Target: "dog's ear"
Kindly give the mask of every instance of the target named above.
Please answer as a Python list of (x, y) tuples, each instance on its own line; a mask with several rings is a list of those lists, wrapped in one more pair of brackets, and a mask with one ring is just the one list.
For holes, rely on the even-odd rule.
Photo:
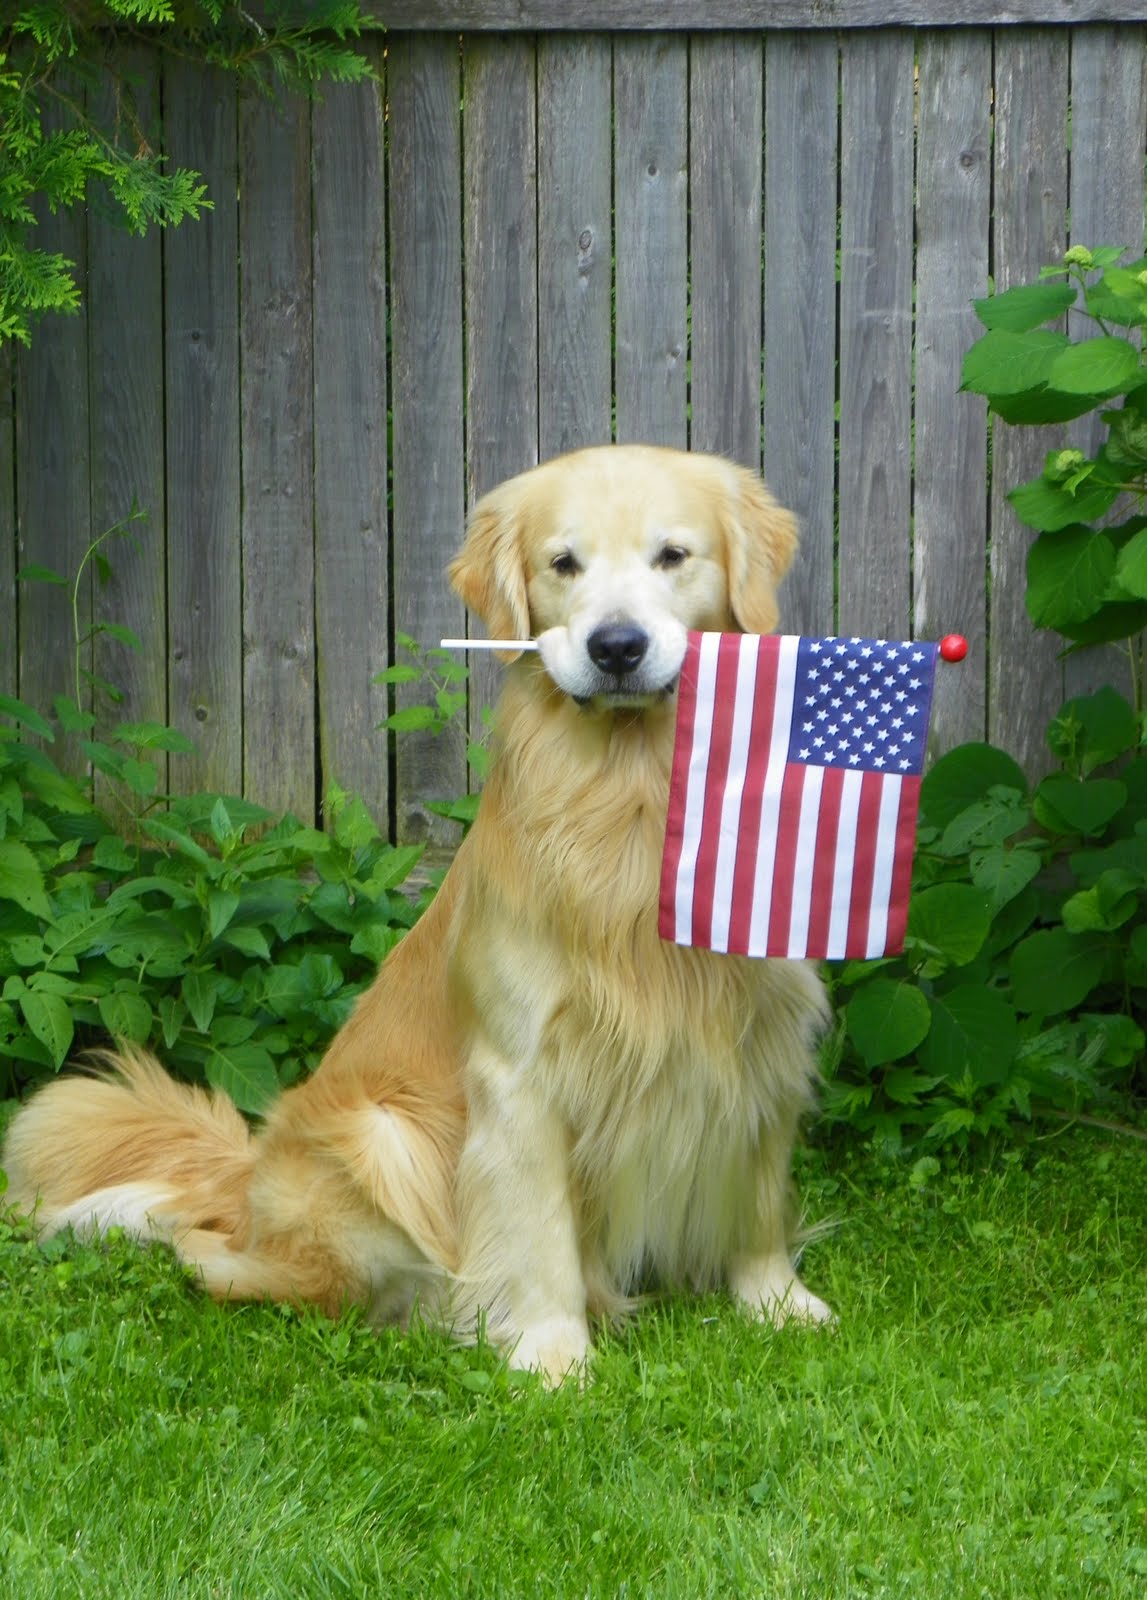
[[(467, 607), (485, 622), (490, 638), (529, 638), (530, 622), (522, 548), (520, 509), (512, 480), (484, 496), (471, 511), (463, 547), (448, 568), (449, 579)], [(499, 650), (498, 656), (507, 663), (516, 659), (521, 652)]]
[(776, 588), (791, 564), (798, 542), (796, 518), (775, 501), (759, 477), (744, 468), (732, 468), (733, 480), (729, 488), (723, 520), (726, 544), (726, 559), (730, 609), (737, 624), (744, 632), (767, 633), (775, 629), (779, 616)]

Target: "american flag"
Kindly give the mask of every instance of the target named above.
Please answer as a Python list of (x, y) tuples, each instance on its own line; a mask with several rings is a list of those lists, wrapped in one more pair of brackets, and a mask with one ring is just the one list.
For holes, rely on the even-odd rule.
[(924, 759), (937, 645), (874, 639), (694, 633), (683, 665), (660, 898), (660, 935), (673, 942), (760, 957), (871, 958), (903, 948), (920, 779)]

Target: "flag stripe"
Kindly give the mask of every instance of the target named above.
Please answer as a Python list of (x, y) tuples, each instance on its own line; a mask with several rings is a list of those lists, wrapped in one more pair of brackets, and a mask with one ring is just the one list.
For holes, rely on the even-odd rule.
[(852, 868), (851, 899), (846, 950), (863, 955), (867, 951), (869, 913), (871, 904), (875, 858), (876, 831), (879, 819), (880, 796), (884, 781), (878, 773), (865, 772), (862, 777)]
[(843, 774), (840, 808), (837, 830), (835, 858), (833, 862), (832, 905), (824, 956), (832, 958), (843, 957), (848, 949), (848, 931), (854, 851), (863, 773), (850, 770)]
[(773, 874), (773, 889), (765, 955), (787, 956), (792, 915), (797, 848), (804, 786), (815, 770), (796, 763), (787, 763), (783, 770), (776, 835), (776, 850)]
[(731, 634), (718, 635), (718, 643), (713, 694), (713, 710), (700, 837), (698, 845), (693, 908), (693, 943), (712, 948), (712, 924), (716, 890), (716, 879), (730, 775), (730, 762), (734, 739), (740, 653), (739, 636)]
[(830, 924), (833, 907), (833, 896), (838, 832), (844, 783), (848, 773), (840, 769), (830, 769), (824, 773), (813, 867), (810, 877), (810, 913), (805, 954), (820, 956), (827, 954)]
[(757, 884), (762, 814), (761, 805), (775, 719), (775, 691), (779, 658), (776, 638), (759, 638), (756, 659), (753, 714), (741, 807), (741, 821), (735, 859), (727, 949), (731, 952), (748, 955), (750, 949), (750, 930)]
[(687, 775), (683, 817), (683, 836), (675, 902), (675, 940), (681, 943), (693, 943), (693, 909), (697, 858), (704, 810), (719, 635), (703, 634), (699, 638), (695, 662), (696, 680), (696, 705)]
[(899, 775), (884, 776), (881, 786), (874, 855), (874, 867), (865, 955), (870, 958), (883, 952), (886, 940), (888, 910), (899, 808), (900, 792), (902, 781)]
[(776, 667), (773, 714), (766, 767), (763, 776), (759, 810), (758, 849), (754, 878), (754, 901), (751, 914), (747, 954), (765, 956), (768, 947), (774, 870), (779, 855), (777, 835), (792, 715), (798, 639), (793, 636), (781, 636), (762, 641), (775, 653)]
[(792, 889), (792, 907), (785, 954), (792, 957), (804, 957), (809, 947), (809, 933), (819, 816), (824, 781), (829, 774), (821, 767), (811, 766), (805, 768), (797, 837), (793, 860)]
[(671, 775), (666, 840), (662, 864), (659, 913), (659, 934), (663, 939), (674, 940), (678, 938), (677, 899), (679, 875), (684, 848), (684, 818), (686, 814), (689, 776), (696, 724), (698, 683), (697, 662), (700, 636), (691, 636), (679, 680), (676, 738)]
[(747, 635), (731, 636), (736, 645), (736, 673), (731, 756), (721, 808), (719, 847), (714, 872), (712, 916), (710, 948), (727, 952), (732, 908), (733, 885), (741, 832), (741, 810), (752, 742), (759, 636)]
[(919, 796), (920, 778), (915, 775), (907, 775), (902, 780), (892, 876), (886, 943), (886, 950), (893, 952), (902, 949), (906, 932)]

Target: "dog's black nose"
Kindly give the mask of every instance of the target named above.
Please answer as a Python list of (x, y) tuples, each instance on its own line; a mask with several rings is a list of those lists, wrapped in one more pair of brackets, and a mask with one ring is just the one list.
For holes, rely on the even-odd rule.
[(632, 623), (607, 623), (596, 627), (587, 639), (587, 650), (591, 660), (602, 671), (616, 677), (620, 677), (635, 669), (646, 655), (650, 640), (644, 630)]

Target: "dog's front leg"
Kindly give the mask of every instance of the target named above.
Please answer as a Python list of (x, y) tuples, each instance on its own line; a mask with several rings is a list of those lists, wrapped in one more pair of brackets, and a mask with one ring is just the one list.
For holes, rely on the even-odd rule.
[(551, 1384), (583, 1369), (591, 1348), (576, 1218), (569, 1176), (568, 1136), (562, 1118), (533, 1087), (538, 1075), (514, 1069), (490, 1050), (475, 1050), (470, 1063), (469, 1127), (459, 1167), (457, 1198), (462, 1251), (458, 1276), (459, 1310), (464, 1321), (473, 1324), (484, 1315), (488, 1336), (505, 1351), (513, 1367), (538, 1369)]

